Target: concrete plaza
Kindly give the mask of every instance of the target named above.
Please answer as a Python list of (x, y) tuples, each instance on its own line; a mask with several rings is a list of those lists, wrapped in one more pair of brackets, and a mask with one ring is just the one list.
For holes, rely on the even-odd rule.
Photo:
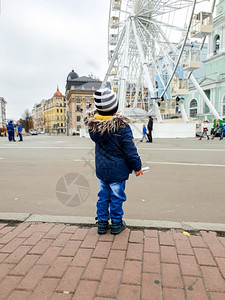
[[(131, 175), (126, 187), (127, 200), (124, 205), (125, 219), (142, 220), (153, 220), (181, 222), (191, 222), (224, 223), (225, 205), (224, 175), (225, 171), (225, 141), (221, 141), (217, 138), (208, 141), (204, 138), (201, 142), (196, 138), (189, 138), (185, 139), (155, 139), (152, 144), (135, 141), (144, 166), (149, 166), (151, 171), (137, 178)], [(0, 206), (1, 212), (22, 213), (45, 215), (90, 217), (94, 219), (95, 215), (98, 185), (94, 171), (94, 145), (90, 139), (73, 136), (59, 136), (40, 135), (36, 136), (24, 136), (24, 142), (8, 142), (7, 138), (0, 138), (0, 166), (1, 172), (0, 191)], [(78, 185), (70, 184), (75, 178)]]

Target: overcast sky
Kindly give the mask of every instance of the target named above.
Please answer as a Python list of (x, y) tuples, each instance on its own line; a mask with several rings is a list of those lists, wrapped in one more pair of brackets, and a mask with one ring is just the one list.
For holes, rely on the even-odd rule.
[(60, 91), (65, 95), (65, 86), (68, 73), (73, 69), (79, 76), (88, 75), (92, 73), (102, 80), (107, 69), (107, 47), (108, 21), (110, 0), (0, 0), (1, 4), (0, 25), (0, 96), (5, 98), (7, 102), (7, 118), (17, 120), (21, 117), (25, 109), (31, 110), (34, 104), (39, 102), (43, 99), (48, 99), (52, 97), (58, 86)]

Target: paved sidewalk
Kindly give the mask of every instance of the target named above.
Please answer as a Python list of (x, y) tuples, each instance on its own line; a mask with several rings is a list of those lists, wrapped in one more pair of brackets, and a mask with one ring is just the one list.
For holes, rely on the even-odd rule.
[(40, 300), (50, 299), (55, 300), (110, 300), (114, 299), (123, 300), (181, 300), (186, 299), (201, 300), (205, 299), (218, 300), (225, 300), (225, 238), (218, 235), (214, 232), (201, 231), (186, 236), (181, 230), (173, 230), (165, 231), (146, 229), (141, 230), (133, 229), (127, 229), (119, 235), (114, 236), (109, 233), (101, 236), (97, 234), (96, 227), (83, 227), (71, 225), (52, 223), (40, 223), (24, 222), (16, 225), (0, 223), (0, 299), (15, 300), (35, 299)]

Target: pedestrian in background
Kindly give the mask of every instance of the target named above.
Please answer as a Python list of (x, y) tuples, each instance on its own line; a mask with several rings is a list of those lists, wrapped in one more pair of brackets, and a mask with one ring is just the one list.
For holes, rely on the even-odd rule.
[(111, 234), (118, 234), (126, 228), (126, 224), (123, 220), (123, 202), (126, 201), (125, 186), (126, 181), (129, 177), (129, 175), (134, 170), (136, 176), (143, 175), (142, 164), (135, 145), (133, 135), (129, 124), (129, 119), (117, 113), (118, 107), (118, 100), (116, 94), (108, 88), (95, 90), (94, 97), (95, 105), (97, 110), (87, 113), (83, 123), (88, 127), (90, 137), (95, 143), (95, 160), (96, 174), (100, 188), (98, 195), (97, 205), (97, 225), (99, 234), (105, 234), (109, 227), (109, 219), (111, 219)]
[(149, 119), (147, 127), (148, 131), (147, 133), (148, 139), (147, 143), (148, 142), (152, 143), (152, 136), (153, 124), (153, 120), (152, 116), (149, 116)]
[(12, 141), (16, 142), (15, 138), (14, 134), (15, 135), (14, 127), (13, 122), (14, 121), (9, 121), (8, 125), (7, 126), (8, 139), (10, 143)]
[(22, 124), (18, 121), (17, 125), (18, 123), (18, 130), (19, 142), (23, 141), (22, 132)]
[(215, 126), (213, 137), (212, 136), (211, 140), (212, 138), (213, 140), (218, 133), (221, 138), (220, 129), (220, 125), (219, 120), (216, 120), (216, 128)]
[(142, 134), (142, 138), (140, 142), (144, 142), (143, 141), (145, 138), (147, 142), (148, 140), (147, 133), (147, 129), (145, 125), (143, 125)]
[(220, 139), (221, 140), (224, 138), (225, 134), (225, 123), (223, 123), (222, 126), (222, 133)]
[(206, 136), (209, 141), (208, 129), (206, 121), (204, 120), (203, 122), (202, 131), (201, 135), (199, 139), (200, 141), (202, 138), (202, 137)]

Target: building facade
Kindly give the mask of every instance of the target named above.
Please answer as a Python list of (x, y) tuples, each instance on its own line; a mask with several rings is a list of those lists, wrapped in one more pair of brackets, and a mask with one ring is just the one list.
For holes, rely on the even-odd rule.
[(37, 104), (35, 104), (33, 109), (32, 112), (32, 117), (34, 126), (34, 130), (38, 132), (43, 132), (45, 131), (44, 124), (44, 105), (46, 100), (42, 100), (41, 103)]
[(7, 103), (5, 99), (2, 97), (0, 97), (0, 128), (6, 128), (6, 103)]
[(85, 112), (89, 109), (94, 109), (94, 101), (93, 94), (95, 90), (100, 88), (102, 83), (101, 81), (85, 76), (79, 77), (77, 73), (72, 70), (67, 77), (66, 88), (67, 109), (67, 113), (68, 131), (70, 135), (78, 134), (82, 126), (82, 117)]
[(53, 97), (47, 100), (45, 100), (44, 104), (43, 115), (44, 127), (44, 131), (47, 133), (65, 133), (66, 131), (66, 102), (65, 98), (59, 90), (58, 87), (56, 92), (55, 92)]
[[(205, 69), (205, 73), (202, 77), (198, 79), (199, 84), (218, 113), (221, 119), (225, 121), (225, 0), (220, 0), (216, 7), (216, 16), (213, 20), (213, 30), (212, 34), (210, 34), (208, 42), (208, 52), (206, 60), (204, 62)], [(189, 94), (185, 98), (185, 109), (187, 113), (190, 117), (211, 122), (215, 119), (215, 117), (207, 106), (202, 98), (193, 85), (190, 85), (189, 90)]]

